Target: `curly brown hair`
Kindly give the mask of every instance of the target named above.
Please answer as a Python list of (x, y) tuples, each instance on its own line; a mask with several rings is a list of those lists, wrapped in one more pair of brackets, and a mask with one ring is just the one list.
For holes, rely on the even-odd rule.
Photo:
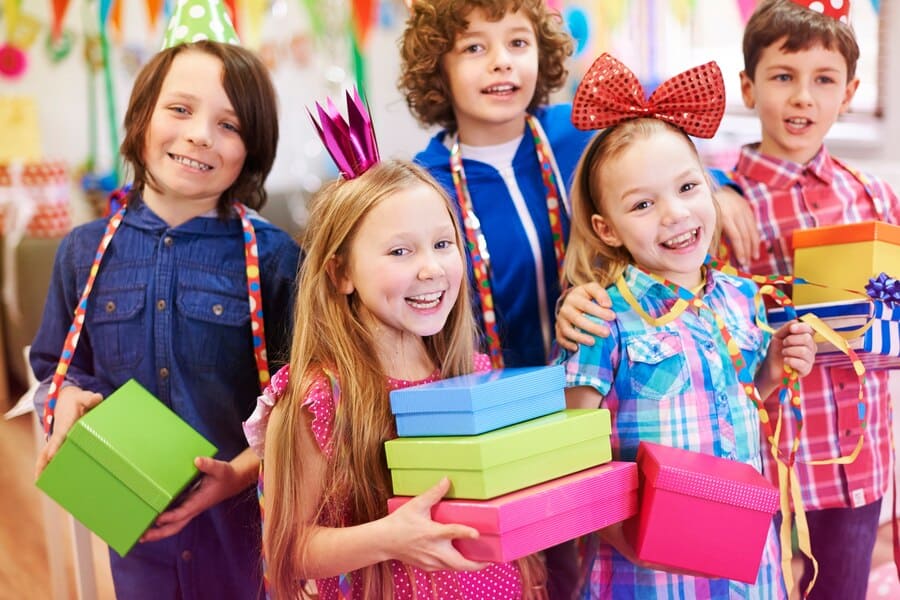
[(467, 16), (475, 9), (481, 9), (490, 21), (501, 20), (508, 12), (521, 11), (534, 25), (538, 48), (538, 77), (534, 95), (527, 109), (530, 112), (549, 101), (550, 93), (563, 87), (568, 73), (564, 62), (573, 52), (572, 39), (562, 26), (562, 19), (557, 11), (549, 9), (545, 0), (414, 0), (400, 44), (402, 63), (398, 87), (404, 92), (408, 106), (418, 121), (425, 126), (439, 125), (452, 132), (456, 130), (457, 124), (452, 105), (448, 78), (442, 66), (442, 57), (452, 49), (458, 35), (468, 28)]

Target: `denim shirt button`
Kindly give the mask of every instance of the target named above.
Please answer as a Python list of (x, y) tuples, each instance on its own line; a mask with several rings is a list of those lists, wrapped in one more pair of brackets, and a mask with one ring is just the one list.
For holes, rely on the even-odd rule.
[(164, 367), (159, 369), (159, 375), (162, 379), (166, 379), (169, 375), (169, 370)]
[(220, 316), (223, 314), (224, 310), (223, 306), (220, 304), (216, 304), (212, 306), (212, 311), (216, 316)]
[(116, 310), (116, 306), (115, 302), (111, 301), (108, 301), (105, 306), (105, 309), (107, 313), (111, 313), (115, 311)]
[(157, 308), (160, 312), (166, 309), (166, 301), (163, 299), (161, 299), (157, 301)]
[(165, 246), (167, 247), (171, 247), (173, 245), (174, 241), (172, 237), (168, 236), (166, 236), (163, 241)]
[(192, 554), (190, 550), (185, 550), (181, 552), (181, 557), (185, 562), (189, 562), (192, 558)]

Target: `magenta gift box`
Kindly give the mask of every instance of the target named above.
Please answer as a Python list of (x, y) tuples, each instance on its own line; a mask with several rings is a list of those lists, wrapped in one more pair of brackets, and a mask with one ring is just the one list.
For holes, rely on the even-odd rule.
[[(432, 520), (443, 523), (461, 523), (475, 528), (481, 533), (478, 539), (454, 539), (454, 545), (466, 558), (477, 561), (508, 562), (624, 520), (636, 514), (638, 477), (636, 463), (611, 462), (488, 500), (442, 500), (432, 507)], [(388, 511), (392, 512), (410, 500), (410, 497), (398, 496), (388, 499)]]
[(704, 575), (711, 578), (725, 578), (751, 583), (755, 582), (773, 515), (779, 507), (779, 491), (750, 465), (704, 454), (641, 441), (637, 457), (640, 479), (639, 508), (637, 516), (626, 523), (626, 534), (638, 556), (642, 560)]

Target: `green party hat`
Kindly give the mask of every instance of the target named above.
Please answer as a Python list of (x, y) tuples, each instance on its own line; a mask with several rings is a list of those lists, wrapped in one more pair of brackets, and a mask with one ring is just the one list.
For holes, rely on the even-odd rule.
[(183, 43), (194, 42), (202, 40), (209, 40), (226, 43), (238, 44), (239, 40), (224, 5), (224, 0), (177, 0), (173, 13), (165, 33), (162, 48), (168, 48)]

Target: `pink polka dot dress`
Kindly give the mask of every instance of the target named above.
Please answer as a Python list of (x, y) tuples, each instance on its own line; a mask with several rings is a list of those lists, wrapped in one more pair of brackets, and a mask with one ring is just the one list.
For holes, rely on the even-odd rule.
[[(401, 600), (428, 598), (438, 600), (476, 599), (481, 600), (509, 600), (522, 598), (522, 589), (518, 568), (512, 563), (494, 563), (482, 570), (474, 572), (441, 571), (427, 572), (396, 561), (390, 561), (395, 598)], [(331, 454), (329, 446), (335, 410), (331, 381), (323, 372), (313, 382), (304, 403), (313, 415), (312, 428), (318, 445), (327, 456)], [(265, 429), (271, 409), (287, 389), (289, 374), (287, 365), (276, 374), (263, 394), (259, 397), (256, 410), (244, 425), (245, 432), (252, 448), (262, 457), (264, 447)], [(340, 600), (341, 596), (337, 576), (316, 581), (320, 600)], [(440, 380), (440, 374), (437, 370), (427, 378), (419, 381), (410, 381), (388, 378), (387, 382), (389, 389), (400, 389)], [(474, 363), (475, 370), (481, 372), (491, 368), (487, 355), (477, 354)], [(352, 599), (362, 598), (361, 588), (351, 575)]]

